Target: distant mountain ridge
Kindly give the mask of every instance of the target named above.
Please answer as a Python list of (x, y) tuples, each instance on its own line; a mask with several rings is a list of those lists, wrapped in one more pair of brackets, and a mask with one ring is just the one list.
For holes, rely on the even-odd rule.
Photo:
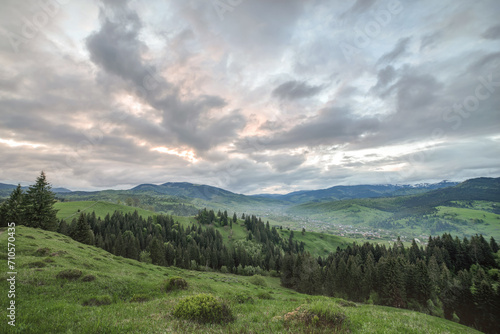
[(197, 198), (205, 200), (211, 200), (218, 196), (227, 197), (233, 197), (246, 196), (244, 195), (238, 194), (219, 188), (207, 185), (194, 184), (186, 182), (168, 182), (160, 185), (148, 184), (142, 184), (130, 189), (131, 192), (136, 193), (154, 192), (160, 194), (180, 197), (193, 198)]
[[(10, 195), (13, 190), (17, 188), (17, 185), (8, 184), (2, 183), (0, 183), (0, 197), (6, 197), (10, 196)], [(66, 188), (58, 187), (56, 188), (52, 188), (51, 190), (55, 193), (71, 193), (72, 191)], [(21, 186), (22, 190), (26, 191), (29, 187), (27, 186)]]
[(270, 194), (262, 194), (254, 196), (271, 198), (290, 202), (296, 204), (309, 202), (326, 201), (365, 198), (388, 197), (416, 194), (438, 189), (456, 186), (459, 182), (450, 182), (445, 180), (435, 184), (424, 183), (413, 185), (393, 185), (389, 184), (383, 185), (364, 185), (342, 186), (334, 186), (329, 188), (316, 190), (307, 190), (297, 191), (282, 195)]

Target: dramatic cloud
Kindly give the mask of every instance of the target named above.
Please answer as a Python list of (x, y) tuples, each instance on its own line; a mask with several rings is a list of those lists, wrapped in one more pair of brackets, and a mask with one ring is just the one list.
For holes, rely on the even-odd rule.
[(5, 0), (0, 13), (0, 149), (0, 183), (30, 183), (43, 168), (54, 185), (77, 189), (127, 188), (142, 183), (181, 181), (209, 184), (244, 193), (283, 192), (345, 184), (459, 180), (480, 176), (500, 176), (500, 47), (499, 4), (494, 1), (446, 1), (437, 5), (431, 1), (375, 0), (340, 1), (266, 0), (244, 1), (183, 1), (105, 0), (90, 2)]
[(317, 94), (322, 90), (322, 86), (311, 86), (304, 82), (293, 81), (289, 81), (282, 84), (276, 88), (272, 91), (272, 95), (281, 99), (291, 100), (305, 98), (313, 96)]

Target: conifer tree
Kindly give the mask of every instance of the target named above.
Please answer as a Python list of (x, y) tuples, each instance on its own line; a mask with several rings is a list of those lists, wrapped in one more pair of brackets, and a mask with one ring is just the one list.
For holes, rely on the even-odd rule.
[(91, 231), (85, 214), (81, 213), (76, 224), (75, 229), (74, 229), (72, 238), (77, 241), (86, 244), (90, 244), (91, 239), (90, 234)]
[(22, 224), (24, 211), (23, 204), (25, 196), (19, 184), (16, 189), (13, 190), (9, 198), (4, 202), (0, 208), (0, 226), (4, 227), (8, 224), (13, 222), (17, 225)]
[(25, 199), (23, 202), (24, 216), (26, 226), (45, 229), (45, 230), (56, 231), (58, 222), (56, 217), (57, 211), (54, 207), (55, 199), (55, 195), (51, 190), (51, 185), (48, 183), (44, 172), (42, 171), (35, 184), (30, 186), (26, 194)]

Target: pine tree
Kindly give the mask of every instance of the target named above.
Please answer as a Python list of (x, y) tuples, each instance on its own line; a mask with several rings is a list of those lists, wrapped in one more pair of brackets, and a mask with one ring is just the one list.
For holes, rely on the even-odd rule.
[(72, 238), (77, 241), (86, 244), (90, 244), (90, 231), (91, 233), (90, 227), (87, 221), (87, 219), (84, 213), (81, 213), (76, 224), (75, 228), (73, 232)]
[(13, 190), (9, 198), (2, 205), (0, 209), (0, 226), (4, 227), (8, 224), (13, 222), (17, 225), (23, 224), (23, 204), (25, 196), (19, 184), (16, 189)]
[(54, 207), (55, 199), (55, 195), (51, 190), (51, 186), (46, 179), (45, 173), (42, 171), (35, 184), (30, 186), (26, 194), (23, 207), (24, 207), (24, 217), (26, 226), (45, 229), (45, 230), (56, 231), (58, 222), (56, 217), (57, 211)]

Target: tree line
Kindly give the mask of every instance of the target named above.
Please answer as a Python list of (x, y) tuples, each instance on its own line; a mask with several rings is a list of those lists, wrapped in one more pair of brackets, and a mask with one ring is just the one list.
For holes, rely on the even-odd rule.
[[(137, 211), (131, 214), (115, 211), (112, 215), (108, 214), (103, 220), (94, 213), (82, 213), (69, 224), (65, 221), (60, 222), (58, 232), (65, 234), (80, 242), (97, 246), (115, 255), (166, 266), (176, 266), (181, 268), (199, 270), (207, 269), (246, 275), (268, 272), (278, 273), (281, 269), (282, 257), (285, 251), (293, 253), (303, 250), (304, 246), (294, 241), (282, 239), (275, 227), (270, 227), (269, 223), (264, 224), (261, 219), (254, 216), (246, 216), (244, 221), (239, 221), (246, 226), (249, 232), (247, 239), (235, 241), (233, 247), (227, 247), (220, 232), (212, 226), (204, 226), (200, 224), (192, 224), (185, 227), (174, 220), (171, 216), (159, 215), (145, 219), (138, 215)], [(221, 212), (218, 224), (224, 224), (227, 216)], [(217, 217), (211, 209), (207, 215)]]
[(482, 235), (461, 239), (444, 233), (442, 236), (430, 237), (424, 249), (414, 241), (408, 249), (399, 241), (389, 248), (368, 243), (361, 245), (354, 244), (344, 249), (339, 249), (325, 258), (313, 258), (309, 253), (295, 254), (286, 254), (283, 259), (281, 274), (282, 285), (300, 292), (310, 294), (319, 294), (352, 300), (414, 310), (456, 321), (488, 333), (498, 333), (500, 329), (497, 317), (500, 313), (500, 259), (499, 246), (493, 237), (487, 242)]

